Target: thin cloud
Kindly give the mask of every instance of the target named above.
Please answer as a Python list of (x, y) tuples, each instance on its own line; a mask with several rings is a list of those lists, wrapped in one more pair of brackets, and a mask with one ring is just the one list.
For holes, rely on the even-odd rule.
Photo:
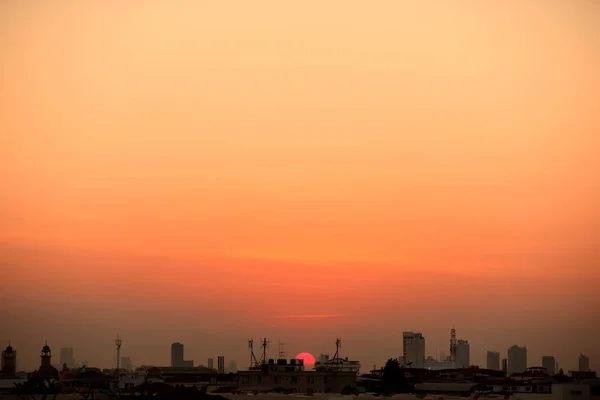
[(293, 315), (277, 316), (273, 318), (280, 319), (307, 319), (328, 318), (337, 318), (345, 316), (342, 314), (311, 314), (307, 315)]

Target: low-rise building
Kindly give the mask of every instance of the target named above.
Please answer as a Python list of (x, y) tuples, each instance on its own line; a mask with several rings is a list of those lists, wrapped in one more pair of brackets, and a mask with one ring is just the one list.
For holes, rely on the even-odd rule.
[(348, 390), (352, 391), (356, 389), (356, 383), (357, 377), (356, 372), (350, 371), (325, 370), (317, 371), (305, 371), (301, 360), (288, 360), (281, 359), (276, 361), (271, 359), (268, 362), (250, 370), (242, 371), (238, 371), (238, 389), (241, 391), (253, 391), (260, 392), (277, 390), (301, 393), (341, 393)]

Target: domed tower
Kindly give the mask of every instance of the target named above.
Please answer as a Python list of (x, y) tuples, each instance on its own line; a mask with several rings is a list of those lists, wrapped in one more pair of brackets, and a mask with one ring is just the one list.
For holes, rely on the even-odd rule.
[(47, 343), (46, 341), (46, 343), (42, 349), (41, 354), (41, 360), (40, 369), (46, 369), (52, 367), (51, 362), (52, 355), (51, 350)]
[(7, 378), (10, 377), (14, 377), (16, 373), (16, 352), (10, 344), (10, 341), (6, 349), (2, 353), (2, 360), (1, 371), (0, 375)]

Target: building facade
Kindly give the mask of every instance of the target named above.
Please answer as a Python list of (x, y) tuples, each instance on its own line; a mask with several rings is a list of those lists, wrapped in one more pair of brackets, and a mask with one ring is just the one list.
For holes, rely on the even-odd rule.
[(526, 371), (527, 367), (527, 348), (514, 345), (508, 349), (507, 373), (510, 374), (516, 373), (522, 373)]
[(213, 368), (214, 370), (214, 359), (212, 358), (208, 358), (207, 367), (207, 368), (212, 370)]
[(555, 357), (551, 356), (543, 356), (542, 359), (542, 367), (546, 370), (547, 374), (551, 375), (555, 375), (557, 373), (556, 368), (556, 361)]
[(494, 370), (501, 370), (500, 361), (500, 353), (498, 352), (492, 351), (488, 351), (487, 354), (487, 366), (486, 364), (487, 369)]
[(423, 368), (425, 360), (425, 339), (421, 333), (407, 332), (403, 332), (403, 356), (402, 358), (404, 366), (409, 366), (413, 368)]
[(218, 367), (217, 369), (219, 373), (224, 373), (225, 371), (225, 361), (224, 356), (218, 356)]
[(470, 368), (470, 346), (467, 340), (458, 340), (457, 342), (456, 353), (455, 368)]

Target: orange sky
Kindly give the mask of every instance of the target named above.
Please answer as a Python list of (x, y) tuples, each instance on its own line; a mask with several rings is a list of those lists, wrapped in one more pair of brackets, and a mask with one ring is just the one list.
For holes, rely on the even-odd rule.
[(343, 336), (347, 353), (370, 365), (401, 354), (400, 332), (411, 329), (424, 331), (428, 354), (445, 351), (451, 326), (472, 343), (472, 361), (483, 364), (486, 349), (502, 351), (514, 343), (530, 347), (530, 365), (549, 352), (565, 366), (574, 367), (580, 351), (600, 360), (600, 347), (590, 334), (600, 329), (596, 283), (600, 278), (598, 247), (600, 144), (600, 3), (556, 0), (491, 2), (414, 0), (367, 3), (359, 1), (81, 1), (30, 2), (14, 0), (0, 3), (0, 264), (4, 288), (0, 295), (0, 314), (12, 323), (0, 326), (0, 341), (13, 340), (23, 366), (36, 366), (38, 349), (46, 339), (56, 348), (72, 344), (82, 359), (110, 366), (112, 342), (118, 330), (134, 363), (168, 363), (170, 342), (184, 341), (187, 357), (202, 363), (217, 351), (245, 366), (245, 346), (248, 336), (281, 337), (291, 353), (332, 351), (336, 336)]

